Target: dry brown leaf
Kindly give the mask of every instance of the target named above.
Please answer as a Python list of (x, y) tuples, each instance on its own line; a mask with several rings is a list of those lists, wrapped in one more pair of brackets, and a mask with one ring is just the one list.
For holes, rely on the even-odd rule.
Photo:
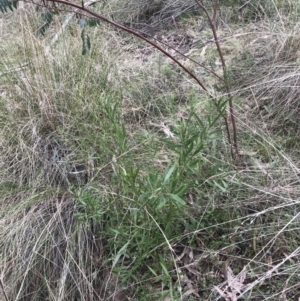
[(236, 301), (239, 299), (239, 295), (245, 290), (248, 288), (249, 284), (245, 285), (244, 282), (246, 278), (246, 270), (244, 266), (243, 270), (236, 276), (234, 276), (232, 269), (228, 266), (226, 269), (227, 285), (223, 290), (219, 287), (215, 286), (214, 287), (219, 294), (227, 301)]
[(196, 290), (192, 288), (188, 290), (181, 296), (184, 298), (189, 296), (193, 294), (194, 295), (197, 297), (200, 297), (196, 291)]
[(186, 265), (188, 266), (185, 266), (187, 270), (193, 274), (194, 275), (199, 277), (203, 275), (202, 274), (191, 266), (190, 265)]
[(234, 291), (240, 294), (245, 286), (243, 283), (246, 277), (245, 267), (239, 275), (235, 276), (234, 275), (232, 269), (228, 266), (226, 271), (227, 273), (227, 279), (228, 285), (231, 289), (234, 293)]

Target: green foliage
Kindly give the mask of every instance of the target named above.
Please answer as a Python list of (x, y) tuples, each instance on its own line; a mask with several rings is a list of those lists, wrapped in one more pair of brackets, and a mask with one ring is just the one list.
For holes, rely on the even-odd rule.
[[(151, 173), (143, 178), (140, 173), (140, 169), (120, 169), (119, 182), (120, 188), (119, 197), (101, 197), (96, 194), (90, 195), (88, 191), (83, 190), (80, 194), (76, 196), (79, 212), (77, 216), (81, 221), (92, 219), (102, 224), (104, 211), (108, 221), (104, 225), (107, 235), (108, 245), (111, 249), (112, 255), (116, 249), (116, 255), (112, 258), (113, 264), (119, 274), (126, 268), (126, 280), (134, 276), (134, 271), (143, 266), (147, 260), (151, 261), (156, 260), (155, 253), (157, 248), (163, 248), (167, 241), (165, 240), (180, 234), (180, 225), (179, 220), (185, 216), (185, 209), (186, 205), (183, 197), (187, 188), (185, 184), (179, 182), (179, 175), (176, 165), (172, 165), (167, 168), (163, 175), (157, 173)], [(131, 267), (127, 266), (134, 258), (138, 258)], [(119, 261), (122, 262), (123, 267), (120, 266)], [(131, 194), (132, 198), (128, 198)]]
[(17, 5), (18, 1), (1, 0), (0, 1), (0, 9), (2, 13), (7, 13), (7, 10), (8, 8), (12, 11), (17, 8)]
[(82, 51), (82, 55), (84, 55), (90, 50), (91, 46), (90, 39), (85, 30), (86, 29), (83, 29), (81, 35), (82, 42), (83, 46)]
[(215, 105), (211, 110), (203, 119), (192, 109), (189, 116), (186, 120), (182, 119), (174, 129), (175, 134), (178, 139), (177, 141), (171, 141), (167, 139), (161, 139), (167, 144), (168, 148), (177, 154), (179, 170), (182, 176), (186, 175), (190, 177), (195, 173), (199, 172), (203, 164), (203, 157), (200, 155), (207, 151), (208, 144), (213, 141), (219, 140), (221, 136), (220, 134), (220, 130), (215, 128), (216, 123), (218, 122), (223, 115), (227, 100), (219, 100), (217, 107), (217, 111)]
[(105, 212), (106, 212), (105, 207), (105, 200), (103, 196), (97, 193), (97, 194), (93, 193), (93, 190), (86, 189), (80, 188), (76, 188), (78, 189), (74, 189), (74, 194), (76, 199), (78, 203), (77, 208), (78, 206), (78, 211), (74, 216), (79, 220), (87, 224), (88, 225), (91, 220), (96, 220), (100, 222), (103, 220)]
[[(174, 127), (175, 141), (168, 139), (160, 139), (161, 143), (168, 147), (170, 152), (175, 154), (176, 162), (166, 164), (164, 171), (157, 167), (140, 164), (133, 159), (133, 154), (129, 152), (128, 135), (123, 124), (119, 122), (118, 106), (107, 103), (104, 106), (106, 115), (109, 120), (110, 130), (116, 146), (115, 151), (115, 156), (112, 162), (113, 173), (110, 179), (113, 191), (117, 186), (117, 191), (110, 193), (103, 193), (95, 187), (91, 189), (84, 189), (79, 192), (74, 191), (74, 195), (78, 203), (78, 209), (77, 218), (84, 222), (92, 220), (101, 224), (105, 233), (114, 271), (125, 283), (130, 280), (141, 281), (138, 277), (146, 265), (155, 266), (163, 264), (165, 273), (172, 265), (171, 257), (163, 261), (155, 255), (159, 252), (167, 252), (171, 240), (181, 235), (186, 219), (189, 218), (186, 197), (187, 190), (201, 180), (204, 175), (200, 172), (205, 164), (201, 155), (206, 149), (215, 133), (214, 126), (221, 116), (218, 112), (214, 111), (212, 116), (207, 117), (205, 123), (192, 109), (188, 120), (182, 120)], [(211, 211), (200, 224), (196, 222), (194, 230), (204, 224), (209, 225), (215, 222), (218, 217)], [(226, 188), (224, 181), (219, 184), (216, 179), (211, 184), (224, 192)], [(154, 148), (151, 156), (155, 156), (156, 151)], [(147, 272), (144, 277), (150, 277)]]
[(41, 13), (41, 20), (43, 23), (36, 32), (36, 36), (42, 35), (44, 36), (46, 31), (49, 27), (51, 23), (53, 20), (53, 15), (58, 13), (49, 10), (44, 13)]
[[(92, 27), (96, 26), (100, 24), (100, 21), (96, 19), (92, 18), (90, 18), (82, 19), (84, 18), (80, 19), (78, 23), (79, 25), (82, 29), (81, 35), (82, 43), (82, 55), (84, 55), (91, 49), (91, 45), (90, 38), (87, 33), (85, 29), (85, 27)], [(53, 16), (59, 14), (59, 9), (55, 10), (56, 9), (50, 9), (52, 10), (47, 9), (46, 11), (41, 13), (40, 15), (40, 19), (41, 23), (37, 31), (36, 32), (36, 36), (40, 36), (41, 34), (43, 37), (53, 21)], [(7, 12), (8, 7), (11, 11), (14, 11), (14, 9), (17, 9), (17, 5), (18, 1), (0, 0), (0, 9), (2, 13), (7, 13)], [(67, 15), (66, 18), (69, 18), (69, 15)]]
[(82, 28), (81, 37), (83, 45), (82, 51), (82, 55), (84, 55), (91, 49), (91, 45), (90, 38), (87, 33), (85, 29), (87, 26), (92, 27), (96, 26), (100, 24), (100, 21), (95, 19), (80, 19), (78, 23), (79, 23), (80, 27)]
[[(1, 115), (1, 175), (2, 211), (1, 239), (6, 243), (1, 245), (3, 278), (9, 295), (9, 300), (32, 298), (32, 291), (37, 299), (79, 300), (86, 297), (98, 301), (102, 284), (111, 296), (102, 299), (112, 299), (119, 287), (114, 287), (111, 294), (107, 288), (109, 284), (102, 279), (106, 271), (112, 269), (113, 274), (108, 273), (109, 282), (132, 287), (137, 300), (181, 300), (184, 294), (193, 291), (202, 296), (187, 296), (188, 300), (208, 299), (214, 285), (223, 283), (225, 262), (233, 266), (235, 275), (251, 261), (251, 273), (247, 282), (269, 270), (266, 255), (272, 255), (275, 263), (286, 260), (287, 283), (297, 271), (286, 259), (290, 250), (277, 248), (280, 237), (283, 248), (297, 248), (296, 224), (285, 227), (294, 217), (296, 206), (282, 205), (282, 200), (290, 201), (298, 197), (296, 172), (294, 181), (290, 173), (286, 176), (288, 167), (275, 171), (280, 175), (273, 177), (271, 164), (230, 167), (222, 125), (228, 99), (221, 84), (213, 86), (216, 98), (208, 100), (198, 92), (183, 102), (178, 101), (178, 94), (164, 78), (172, 79), (172, 87), (184, 82), (181, 72), (174, 76), (172, 65), (163, 63), (161, 70), (162, 81), (149, 75), (146, 62), (142, 73), (136, 72), (135, 66), (125, 66), (113, 74), (114, 64), (108, 64), (108, 57), (117, 63), (119, 58), (110, 57), (101, 38), (107, 33), (101, 31), (98, 47), (91, 48), (87, 27), (99, 24), (80, 19), (84, 55), (91, 49), (90, 55), (84, 57), (68, 48), (57, 47), (55, 61), (36, 52), (33, 57), (25, 57), (29, 67), (15, 76), (8, 75), (9, 88), (3, 85), (0, 97)], [(88, 179), (84, 184), (54, 185), (42, 177), (36, 158), (42, 138), (51, 140), (50, 164), (71, 168), (71, 163), (80, 163), (88, 169)], [(276, 153), (264, 136), (259, 139), (252, 133), (242, 145), (256, 150), (264, 163), (273, 163)], [(141, 102), (135, 107), (128, 102), (138, 85), (131, 78), (138, 78), (139, 74), (147, 74), (140, 79), (143, 89), (137, 92)], [(139, 122), (125, 119), (124, 114), (137, 108), (141, 115)], [(45, 14), (39, 34), (45, 34), (54, 16)], [(130, 71), (126, 85), (117, 78), (127, 67)], [(62, 145), (68, 152), (67, 158), (61, 158), (57, 152)], [(274, 210), (290, 211), (288, 215), (275, 211), (272, 223), (267, 219)], [(169, 128), (171, 135), (163, 138), (162, 125)], [(245, 52), (246, 67), (252, 65), (250, 55)], [(233, 80), (228, 70), (225, 76), (230, 84)], [(16, 268), (11, 274), (9, 264), (13, 261)], [(157, 97), (158, 84), (162, 94), (169, 97)], [(288, 195), (279, 195), (282, 187), (288, 191)], [(280, 270), (275, 278), (284, 277)], [(282, 175), (286, 178), (284, 183), (279, 182)], [(242, 2), (227, 1), (232, 5)], [(34, 39), (27, 44), (36, 45)], [(255, 266), (260, 266), (256, 276)], [(131, 55), (124, 51), (121, 56)], [(42, 154), (48, 149), (43, 147)]]

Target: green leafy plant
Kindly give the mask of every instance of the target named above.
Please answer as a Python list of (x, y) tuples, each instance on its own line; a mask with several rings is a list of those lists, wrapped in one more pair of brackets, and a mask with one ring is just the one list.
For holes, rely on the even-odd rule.
[(41, 19), (43, 23), (40, 27), (36, 32), (36, 36), (42, 35), (44, 36), (46, 31), (49, 27), (51, 23), (53, 20), (53, 16), (56, 12), (57, 15), (57, 12), (49, 10), (44, 13), (41, 13)]
[(17, 8), (17, 5), (18, 1), (11, 1), (5, 0), (1, 0), (0, 3), (0, 9), (2, 13), (6, 13), (8, 8), (12, 11)]
[[(290, 91), (297, 88), (298, 78), (285, 82), (298, 74), (297, 61), (288, 67), (294, 74), (283, 74), (279, 71), (284, 64), (279, 54), (280, 68), (273, 68), (279, 81), (265, 80), (267, 65), (260, 66), (264, 72), (257, 73), (257, 52), (260, 60), (266, 45), (267, 24), (244, 24), (228, 23), (222, 12), (226, 1), (219, 2), (216, 20), (220, 43), (229, 62), (233, 55), (241, 55), (242, 42), (247, 50), (242, 68), (253, 73), (256, 80), (263, 78), (265, 84), (238, 84), (233, 71), (226, 66), (226, 83), (218, 65), (219, 53), (213, 44), (212, 33), (207, 26), (200, 34), (196, 25), (203, 11), (196, 2), (191, 1), (198, 10), (193, 16), (174, 19), (167, 34), (182, 33), (193, 22), (192, 33), (194, 57), (201, 55), (203, 60), (215, 70), (205, 70), (208, 91), (202, 93), (180, 68), (139, 39), (128, 39), (127, 35), (95, 19), (93, 31), (88, 26), (89, 18), (72, 24), (78, 31), (66, 32), (48, 49), (48, 34), (58, 28), (59, 22), (52, 22), (38, 38), (33, 35), (42, 17), (39, 12), (32, 15), (19, 13), (8, 16), (10, 23), (3, 20), (3, 40), (0, 50), (6, 56), (1, 63), (0, 92), (1, 157), (0, 164), (1, 218), (0, 245), (2, 277), (0, 283), (5, 300), (118, 300), (134, 299), (143, 301), (162, 300), (204, 300), (237, 292), (231, 283), (245, 284), (249, 288), (246, 298), (275, 299), (294, 299), (298, 292), (298, 212), (299, 178), (297, 166), (293, 161), (299, 154), (297, 147), (282, 145), (269, 130), (264, 111), (269, 115), (275, 106), (289, 123), (292, 115), (297, 115), (296, 93), (285, 103), (287, 115), (269, 91), (275, 91), (284, 81)], [(239, 125), (242, 164), (232, 166), (223, 123), (228, 121), (234, 151), (232, 126), (227, 109), (230, 99), (226, 84), (234, 85), (234, 98)], [(284, 139), (297, 136), (297, 127), (286, 126), (276, 133), (276, 138), (284, 133)], [(212, 19), (216, 1), (199, 1), (207, 10)], [(70, 181), (65, 174), (79, 175), (82, 169), (86, 177), (84, 182)], [(282, 34), (292, 20), (282, 15)], [(273, 126), (281, 127), (278, 117), (269, 116)], [(200, 78), (201, 71), (193, 62), (190, 69)], [(22, 62), (21, 69), (8, 70), (12, 63)], [(64, 181), (51, 182), (55, 170)], [(108, 6), (123, 8), (121, 2), (110, 1)], [(66, 21), (63, 10), (54, 20)], [(228, 5), (240, 6), (242, 2), (227, 1)], [(83, 29), (85, 37), (85, 50), (80, 39)], [(284, 58), (291, 60), (291, 54), (284, 49)], [(245, 283), (239, 275), (245, 268), (246, 273)], [(238, 38), (238, 47), (227, 49)], [(209, 44), (202, 45), (202, 37), (209, 38)], [(101, 11), (114, 19), (114, 12)], [(21, 30), (22, 39), (16, 35), (11, 33)], [(246, 114), (241, 113), (246, 102), (248, 106)], [(245, 6), (251, 9), (250, 4), (260, 4), (254, 0)], [(267, 94), (255, 93), (259, 87)], [(230, 280), (225, 288), (224, 279), (228, 276)], [(188, 61), (178, 59), (186, 67)], [(153, 5), (147, 1), (138, 5)], [(161, 42), (154, 42), (165, 49)], [(11, 36), (5, 36), (9, 28)]]

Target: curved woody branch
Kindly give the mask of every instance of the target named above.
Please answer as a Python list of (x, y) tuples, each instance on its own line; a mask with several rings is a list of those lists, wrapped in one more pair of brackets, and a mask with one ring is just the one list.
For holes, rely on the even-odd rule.
[[(55, 4), (62, 4), (76, 9), (74, 13), (86, 13), (91, 16), (97, 19), (101, 20), (118, 28), (135, 36), (151, 45), (173, 61), (188, 74), (193, 78), (204, 91), (208, 93), (208, 90), (202, 82), (197, 76), (181, 63), (172, 55), (165, 50), (155, 42), (146, 37), (141, 33), (128, 27), (123, 25), (89, 9), (84, 3), (78, 4), (74, 2), (66, 0), (43, 0), (43, 6), (47, 6), (47, 3), (51, 3), (55, 8)], [(233, 128), (233, 145), (231, 148), (232, 157), (235, 158), (238, 153), (237, 148), (238, 148), (236, 130), (234, 113), (231, 93), (230, 92), (230, 87), (227, 78), (226, 68), (225, 61), (223, 55), (217, 35), (216, 26), (216, 18), (218, 5), (219, 1), (215, 0), (214, 4), (213, 17), (210, 16), (202, 0), (195, 0), (196, 2), (206, 14), (210, 23), (213, 32), (214, 38), (222, 64), (223, 70), (223, 74), (224, 78), (222, 79), (212, 71), (210, 70), (217, 78), (223, 80), (225, 83), (226, 91), (229, 98), (229, 104), (231, 121)], [(226, 116), (224, 116), (224, 120), (226, 127), (227, 135), (229, 144), (231, 145), (231, 140), (230, 131), (228, 123)], [(212, 95), (209, 95), (210, 98), (216, 106), (216, 101)], [(177, 51), (179, 53), (184, 56), (183, 54)]]

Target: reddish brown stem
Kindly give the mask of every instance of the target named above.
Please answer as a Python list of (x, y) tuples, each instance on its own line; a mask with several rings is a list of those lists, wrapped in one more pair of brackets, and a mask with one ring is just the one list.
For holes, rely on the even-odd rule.
[(70, 1), (64, 0), (48, 0), (48, 2), (54, 3), (58, 3), (73, 7), (81, 11), (85, 12), (94, 17), (112, 25), (141, 39), (145, 41), (157, 49), (168, 57), (172, 60), (178, 65), (196, 81), (203, 90), (207, 92), (208, 91), (207, 89), (201, 81), (190, 71), (173, 56), (166, 51), (157, 44), (144, 36), (138, 32), (121, 24), (107, 18), (91, 10), (76, 3)]
[[(95, 12), (82, 5), (66, 0), (49, 0), (44, 2), (49, 2), (53, 4), (58, 3), (63, 4), (70, 7), (76, 8), (78, 11), (86, 13), (89, 15), (101, 20), (135, 36), (145, 41), (157, 49), (172, 60), (184, 70), (188, 74), (195, 80), (204, 91), (208, 92), (207, 88), (203, 84), (196, 75), (195, 75), (182, 64), (172, 55), (166, 51), (156, 43), (147, 38), (140, 33), (119, 23), (114, 21), (107, 18), (102, 15)], [(221, 50), (216, 31), (216, 19), (218, 4), (218, 0), (215, 0), (214, 5), (213, 17), (211, 18), (202, 0), (195, 0), (197, 4), (201, 7), (207, 16), (211, 25), (216, 45), (222, 62), (224, 78), (225, 82), (226, 90), (229, 97), (230, 114), (233, 128), (234, 142), (233, 146), (236, 152), (237, 148), (236, 128), (235, 123), (233, 106), (232, 99), (230, 92), (230, 88), (228, 82), (226, 74), (226, 67), (224, 58)], [(228, 139), (229, 143), (231, 144), (230, 130), (229, 129), (228, 122), (226, 117), (224, 117), (227, 131)], [(212, 101), (216, 103), (215, 99), (211, 96)]]
[[(237, 132), (235, 120), (234, 108), (232, 98), (232, 96), (227, 74), (226, 65), (223, 53), (220, 44), (217, 33), (216, 22), (217, 11), (219, 4), (219, 0), (215, 0), (214, 3), (213, 12), (213, 16), (211, 17), (202, 0), (195, 0), (195, 1), (205, 13), (208, 19), (211, 26), (214, 38), (215, 43), (217, 48), (222, 65), (226, 92), (229, 99), (229, 110), (232, 127), (233, 133), (233, 148), (232, 153), (234, 158), (238, 155), (238, 147)], [(231, 144), (231, 141), (229, 128), (228, 123), (226, 118), (226, 124), (228, 136), (229, 143)]]

